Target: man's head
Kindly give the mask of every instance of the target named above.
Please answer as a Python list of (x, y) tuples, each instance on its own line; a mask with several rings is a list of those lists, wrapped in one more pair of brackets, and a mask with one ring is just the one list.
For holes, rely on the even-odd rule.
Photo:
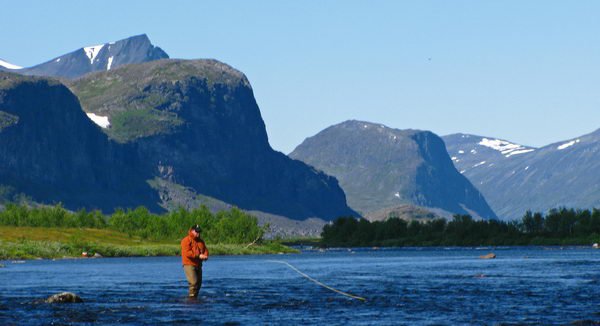
[(195, 225), (193, 225), (190, 229), (196, 237), (200, 236), (201, 231), (201, 227), (197, 224)]

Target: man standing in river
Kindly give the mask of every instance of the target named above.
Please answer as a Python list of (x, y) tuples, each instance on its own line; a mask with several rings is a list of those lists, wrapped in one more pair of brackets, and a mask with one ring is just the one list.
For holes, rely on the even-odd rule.
[(203, 239), (200, 238), (201, 230), (200, 225), (194, 225), (189, 229), (188, 234), (181, 242), (181, 252), (183, 268), (189, 285), (189, 298), (197, 298), (202, 282), (202, 265), (203, 261), (208, 260), (209, 252)]

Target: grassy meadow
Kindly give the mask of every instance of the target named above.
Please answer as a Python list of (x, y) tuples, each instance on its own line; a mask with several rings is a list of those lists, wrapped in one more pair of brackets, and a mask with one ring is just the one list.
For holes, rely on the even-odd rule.
[[(17, 259), (37, 259), (42, 258), (46, 259), (82, 257), (82, 251), (92, 255), (96, 252), (104, 257), (162, 256), (176, 256), (180, 254), (179, 241), (151, 240), (108, 229), (78, 228), (48, 227), (50, 228), (31, 227), (0, 226), (0, 260)], [(211, 255), (234, 255), (257, 254), (291, 253), (296, 251), (279, 243), (265, 241), (259, 244), (215, 244), (207, 243)]]

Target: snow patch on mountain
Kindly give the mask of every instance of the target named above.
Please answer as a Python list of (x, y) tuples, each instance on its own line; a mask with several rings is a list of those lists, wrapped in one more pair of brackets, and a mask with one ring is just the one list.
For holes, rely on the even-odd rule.
[(486, 163), (486, 161), (483, 161), (478, 163), (474, 165), (473, 166), (473, 167), (477, 167), (482, 165)]
[(115, 56), (112, 56), (108, 58), (107, 71), (110, 70), (114, 57)]
[(105, 44), (100, 44), (102, 45), (97, 45), (88, 47), (84, 47), (83, 49), (86, 55), (90, 60), (90, 64), (93, 64), (94, 60), (97, 56), (102, 48), (103, 48)]
[(524, 149), (522, 150), (517, 150), (513, 151), (506, 155), (506, 157), (511, 157), (509, 156), (515, 155), (522, 154), (534, 151), (534, 149)]
[(90, 120), (92, 120), (94, 123), (103, 128), (107, 128), (110, 126), (110, 122), (109, 121), (108, 116), (100, 116), (93, 113), (86, 113), (86, 114)]
[(580, 142), (580, 139), (576, 139), (563, 144), (557, 147), (558, 150), (562, 150), (572, 146), (575, 144)]
[(0, 66), (4, 67), (5, 68), (13, 70), (22, 69), (23, 67), (12, 64), (1, 59), (0, 60)]
[(503, 140), (497, 139), (493, 139), (483, 138), (478, 144), (498, 151), (507, 158), (514, 155), (522, 154), (534, 151), (534, 149), (528, 148), (521, 145), (512, 143)]

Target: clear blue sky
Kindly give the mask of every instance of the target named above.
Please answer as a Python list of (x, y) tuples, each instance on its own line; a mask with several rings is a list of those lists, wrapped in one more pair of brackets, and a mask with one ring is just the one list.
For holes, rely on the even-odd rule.
[(108, 42), (143, 33), (174, 58), (216, 58), (244, 72), (252, 84), (273, 148), (288, 153), (306, 138), (331, 125), (351, 118), (380, 123), (396, 128), (430, 130), (440, 135), (462, 132), (503, 138), (526, 145), (539, 146), (576, 137), (600, 128), (600, 1), (347, 1), (127, 1), (21, 1), (2, 2), (0, 14), (0, 59), (23, 66), (30, 66), (85, 46)]

